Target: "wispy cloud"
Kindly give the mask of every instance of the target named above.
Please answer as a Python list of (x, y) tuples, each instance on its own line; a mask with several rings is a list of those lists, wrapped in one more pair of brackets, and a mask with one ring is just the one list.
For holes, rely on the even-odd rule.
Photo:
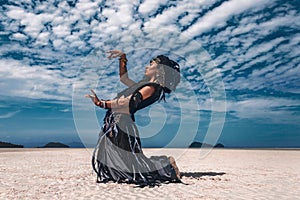
[(14, 116), (20, 112), (22, 112), (20, 110), (18, 111), (11, 112), (1, 115), (0, 114), (0, 119), (5, 119), (10, 118)]
[(231, 17), (235, 15), (237, 15), (249, 9), (257, 7), (262, 7), (267, 3), (271, 1), (267, 0), (254, 0), (250, 1), (244, 0), (232, 0), (230, 1), (226, 1), (216, 8), (209, 12), (201, 18), (186, 31), (189, 35), (196, 36), (208, 31), (213, 28), (219, 28), (226, 25), (227, 20)]
[(238, 101), (227, 101), (227, 108), (230, 113), (234, 115), (239, 119), (253, 119), (260, 120), (260, 123), (271, 124), (275, 123), (278, 124), (293, 124), (300, 119), (297, 115), (296, 110), (300, 108), (300, 102), (297, 100), (292, 100), (288, 98), (276, 98), (272, 97), (270, 98), (256, 98), (246, 99)]

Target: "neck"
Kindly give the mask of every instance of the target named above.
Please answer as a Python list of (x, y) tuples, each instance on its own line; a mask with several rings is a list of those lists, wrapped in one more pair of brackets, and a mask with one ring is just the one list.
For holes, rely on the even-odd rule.
[(155, 82), (156, 81), (156, 77), (154, 76), (152, 77), (151, 77), (149, 81), (151, 82)]
[(155, 82), (156, 81), (156, 77), (155, 76), (151, 77), (147, 76), (144, 76), (143, 80), (150, 82)]

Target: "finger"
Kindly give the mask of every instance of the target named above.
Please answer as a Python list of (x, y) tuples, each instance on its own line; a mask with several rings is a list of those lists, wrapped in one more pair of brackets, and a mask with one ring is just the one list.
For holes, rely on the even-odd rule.
[(107, 56), (110, 56), (114, 54), (112, 51), (106, 52), (110, 55)]
[(111, 59), (113, 54), (112, 53), (107, 57), (110, 59)]
[(113, 53), (111, 54), (116, 53), (117, 50), (110, 50), (106, 52), (109, 53)]
[(95, 91), (92, 89), (91, 88), (91, 92), (95, 95), (96, 95)]
[(96, 96), (90, 95), (85, 95), (86, 98), (90, 98), (92, 99)]

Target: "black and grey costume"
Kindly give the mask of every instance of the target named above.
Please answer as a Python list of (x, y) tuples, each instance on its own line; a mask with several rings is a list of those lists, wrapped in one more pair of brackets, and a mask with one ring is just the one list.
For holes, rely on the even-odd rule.
[[(180, 80), (180, 71), (178, 63), (177, 63), (162, 54), (153, 59), (158, 65), (158, 70), (157, 83), (147, 81), (146, 77), (141, 81), (124, 90), (117, 95), (117, 99), (123, 96), (127, 97), (131, 96), (129, 103), (129, 114), (120, 113), (113, 109), (108, 109), (105, 116), (102, 130), (100, 133), (98, 142), (93, 154), (92, 163), (94, 169), (97, 174), (97, 182), (104, 182), (111, 181), (120, 182), (134, 183), (142, 186), (153, 186), (158, 185), (163, 182), (181, 182), (176, 175), (175, 169), (172, 166), (167, 156), (153, 156), (149, 158), (144, 155), (142, 150), (140, 138), (138, 130), (136, 126), (134, 116), (135, 112), (148, 106), (157, 101), (165, 100), (165, 93), (169, 93), (175, 89)], [(151, 96), (144, 100), (139, 91), (146, 86), (152, 86), (155, 90)], [(126, 63), (127, 59), (124, 55), (120, 60), (120, 66), (122, 71), (127, 72)]]
[[(118, 113), (113, 111), (113, 109), (108, 109), (105, 116), (102, 130), (100, 133), (98, 142), (94, 152), (92, 161), (93, 167), (97, 175), (97, 182), (103, 182), (112, 181), (119, 182), (134, 183), (142, 186), (149, 185), (151, 186), (158, 185), (163, 182), (180, 182), (173, 169), (167, 156), (153, 156), (149, 158), (144, 155), (142, 149), (138, 130), (136, 126), (134, 116), (135, 112), (152, 104), (157, 101), (164, 99), (164, 89), (159, 84), (143, 80), (119, 93), (116, 98), (123, 96), (128, 96), (132, 95), (129, 104), (129, 108), (130, 114)], [(137, 91), (146, 86), (152, 86), (155, 88), (155, 92), (147, 99), (143, 100), (141, 94)]]

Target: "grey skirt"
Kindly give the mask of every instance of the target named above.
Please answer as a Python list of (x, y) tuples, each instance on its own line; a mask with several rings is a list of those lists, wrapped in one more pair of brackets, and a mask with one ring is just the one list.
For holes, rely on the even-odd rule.
[(132, 183), (142, 186), (152, 186), (159, 185), (162, 183), (177, 182), (181, 182), (177, 177), (175, 171), (171, 165), (168, 156), (153, 156), (149, 158), (144, 155), (141, 147), (141, 143), (137, 127), (129, 114), (118, 113), (114, 113), (108, 110), (104, 119), (104, 124), (100, 133), (98, 141), (93, 154), (92, 161), (93, 168), (97, 175), (97, 182), (105, 182), (110, 181)]

